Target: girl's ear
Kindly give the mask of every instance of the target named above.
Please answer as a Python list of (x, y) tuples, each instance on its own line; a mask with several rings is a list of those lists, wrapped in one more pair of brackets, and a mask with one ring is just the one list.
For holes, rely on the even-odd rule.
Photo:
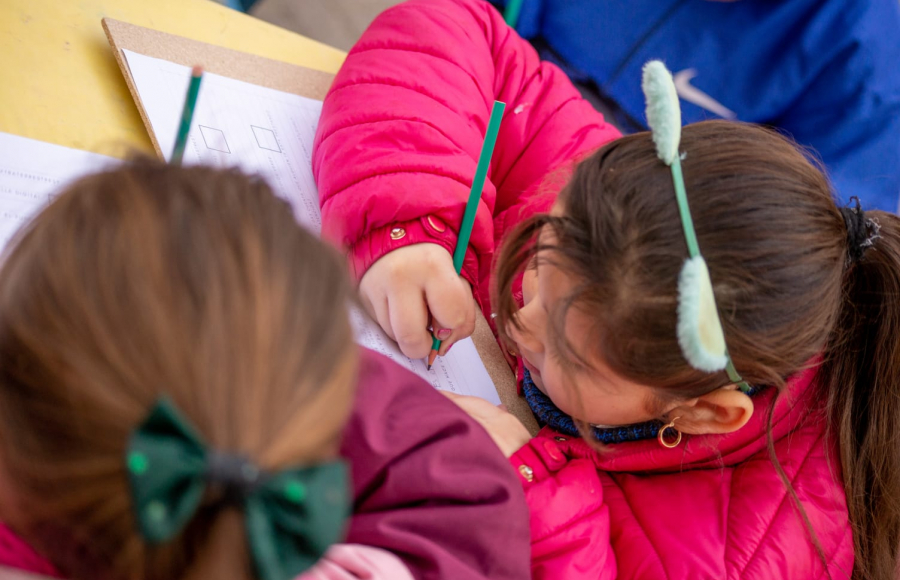
[(707, 394), (683, 403), (668, 411), (667, 415), (670, 419), (679, 418), (674, 427), (683, 433), (696, 435), (709, 434), (724, 434), (736, 431), (745, 425), (752, 416), (754, 409), (753, 401), (745, 394), (739, 391), (733, 386), (720, 388)]

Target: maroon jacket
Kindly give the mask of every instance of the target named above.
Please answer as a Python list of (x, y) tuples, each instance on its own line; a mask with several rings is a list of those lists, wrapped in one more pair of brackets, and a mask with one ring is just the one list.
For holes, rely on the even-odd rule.
[(466, 580), (470, 579), (523, 580), (530, 578), (530, 540), (529, 517), (522, 487), (510, 465), (483, 429), (449, 400), (413, 374), (381, 356), (364, 350), (359, 389), (354, 412), (346, 429), (341, 453), (351, 464), (355, 501), (347, 542), (380, 547), (398, 555), (417, 579)]

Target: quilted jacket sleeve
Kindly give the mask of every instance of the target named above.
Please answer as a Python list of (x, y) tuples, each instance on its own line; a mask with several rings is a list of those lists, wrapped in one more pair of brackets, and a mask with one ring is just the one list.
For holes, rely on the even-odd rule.
[(614, 580), (617, 576), (617, 565), (610, 541), (610, 528), (609, 511), (604, 502), (603, 490), (595, 465), (587, 459), (567, 459), (552, 440), (539, 435), (510, 457), (510, 462), (520, 475), (531, 514), (532, 568), (532, 580)]
[(319, 189), (325, 235), (348, 248), (354, 272), (358, 278), (382, 255), (401, 246), (426, 241), (437, 243), (452, 253), (494, 99), (505, 102), (507, 107), (463, 270), (464, 276), (476, 287), (479, 261), (494, 252), (494, 217), (519, 203), (554, 168), (620, 135), (581, 96), (556, 66), (540, 61), (535, 51), (503, 22), (502, 16), (484, 0), (410, 0), (381, 14), (349, 54), (325, 100), (314, 151), (313, 168)]

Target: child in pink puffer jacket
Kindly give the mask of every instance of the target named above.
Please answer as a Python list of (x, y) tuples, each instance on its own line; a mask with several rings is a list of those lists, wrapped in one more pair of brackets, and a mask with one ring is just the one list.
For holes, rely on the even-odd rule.
[[(412, 0), (382, 14), (351, 51), (325, 102), (314, 159), (326, 232), (346, 246), (368, 310), (409, 356), (425, 357), (435, 333), (446, 348), (472, 332), (476, 306), (488, 316), (519, 367), (524, 393), (545, 428), (533, 439), (513, 417), (478, 400), (457, 401), (487, 428), (519, 474), (531, 509), (532, 571), (536, 579), (727, 578), (893, 578), (898, 551), (900, 464), (893, 441), (900, 430), (900, 302), (900, 223), (893, 214), (835, 206), (826, 176), (787, 139), (762, 127), (712, 121), (684, 127), (678, 151), (697, 240), (705, 261), (733, 372), (694, 365), (678, 336), (679, 275), (689, 253), (671, 171), (660, 158), (648, 132), (623, 138), (585, 103), (557, 67), (543, 61), (481, 0)], [(505, 101), (507, 107), (461, 277), (455, 276), (451, 256), (493, 100)], [(622, 34), (597, 23), (599, 51), (604, 34)]]

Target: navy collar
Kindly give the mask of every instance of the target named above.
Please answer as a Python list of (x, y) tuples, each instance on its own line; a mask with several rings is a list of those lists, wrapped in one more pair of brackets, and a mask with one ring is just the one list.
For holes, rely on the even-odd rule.
[[(529, 371), (525, 368), (523, 383), (524, 396), (531, 409), (540, 422), (563, 434), (573, 437), (581, 436), (572, 418), (557, 408), (551, 400), (537, 388), (532, 379)], [(650, 439), (657, 437), (659, 430), (664, 424), (661, 420), (654, 420), (646, 422), (624, 426), (603, 428), (597, 427), (592, 427), (592, 432), (596, 440), (604, 444), (620, 443)], [(752, 387), (747, 396), (754, 396), (760, 389)]]

